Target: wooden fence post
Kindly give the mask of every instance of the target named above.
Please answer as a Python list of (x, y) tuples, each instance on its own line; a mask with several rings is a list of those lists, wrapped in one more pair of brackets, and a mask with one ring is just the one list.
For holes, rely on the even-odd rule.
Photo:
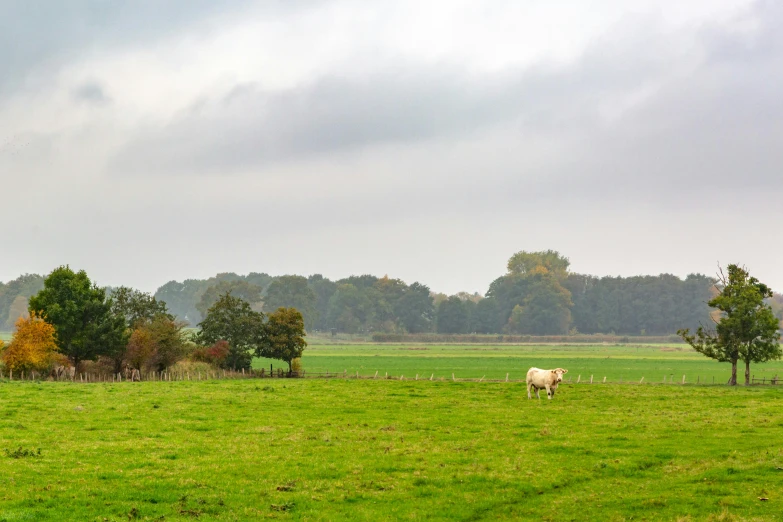
[(603, 379), (603, 383), (606, 383), (606, 375)]
[(434, 372), (431, 376), (430, 381), (432, 381), (434, 377)]
[(359, 377), (359, 373), (357, 370), (356, 375), (357, 380)]
[(483, 382), (483, 380), (485, 376), (481, 376), (483, 377), (479, 380), (479, 382)]
[(590, 380), (590, 384), (594, 383), (593, 382), (593, 375), (591, 375)]
[(418, 381), (418, 374), (416, 374), (415, 377), (415, 381)]
[(372, 378), (377, 379), (378, 373), (380, 372), (376, 371), (374, 377)]
[(644, 382), (644, 377), (642, 377), (639, 382), (639, 384), (642, 384), (643, 380)]
[(508, 382), (509, 380), (509, 373), (507, 373), (506, 376), (505, 382)]
[(582, 374), (578, 375), (577, 384), (579, 384), (581, 379), (581, 375)]
[(404, 375), (401, 375), (399, 379), (400, 380), (404, 380)]
[(456, 381), (454, 373), (452, 373), (452, 380), (455, 381)]
[(684, 375), (683, 374), (682, 384), (685, 384), (686, 380), (686, 376)]

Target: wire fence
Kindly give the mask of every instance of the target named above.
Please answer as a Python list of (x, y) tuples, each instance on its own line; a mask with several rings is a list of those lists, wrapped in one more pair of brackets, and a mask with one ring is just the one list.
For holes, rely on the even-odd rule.
[[(13, 381), (64, 381), (78, 383), (136, 382), (151, 382), (202, 381), (252, 379), (287, 378), (377, 380), (459, 382), (496, 382), (525, 383), (527, 379), (513, 379), (508, 372), (504, 378), (490, 377), (460, 377), (453, 373), (449, 376), (431, 374), (393, 374), (377, 371), (372, 374), (362, 374), (358, 371), (328, 372), (287, 371), (281, 368), (269, 370), (262, 368), (236, 371), (219, 369), (203, 371), (180, 371), (173, 369), (158, 371), (141, 372), (137, 370), (127, 370), (119, 373), (69, 372), (56, 373), (18, 372), (9, 371), (5, 374), (0, 369), (0, 380)], [(562, 380), (561, 384), (572, 385), (612, 384), (643, 385), (667, 384), (674, 385), (711, 385), (728, 384), (712, 376), (706, 379), (696, 375), (695, 380), (684, 375), (680, 378), (676, 378), (672, 375), (664, 375), (661, 380), (648, 380), (645, 376), (638, 379), (608, 379), (606, 375), (602, 377), (593, 375), (586, 376), (579, 375)], [(781, 384), (781, 379), (776, 376), (757, 378), (753, 375), (750, 380), (751, 385), (768, 385), (775, 386)]]

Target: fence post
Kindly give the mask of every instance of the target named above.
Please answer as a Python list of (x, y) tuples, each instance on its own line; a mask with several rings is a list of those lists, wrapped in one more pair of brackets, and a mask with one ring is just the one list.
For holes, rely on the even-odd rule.
[(376, 371), (374, 377), (372, 378), (377, 379), (378, 373), (380, 372)]
[(359, 376), (359, 373), (360, 372), (356, 371), (356, 377), (358, 380)]
[(581, 379), (581, 375), (582, 374), (578, 375), (577, 384), (579, 384)]
[(432, 381), (434, 377), (434, 372), (431, 376), (430, 381)]
[(415, 375), (415, 380), (418, 381), (418, 374)]
[(603, 381), (603, 383), (606, 383), (606, 376), (604, 376)]
[(590, 384), (594, 383), (593, 382), (593, 375), (591, 375), (590, 378)]
[(455, 381), (456, 381), (454, 373), (452, 373), (452, 380)]
[(388, 379), (388, 372), (385, 372), (385, 379)]
[(401, 375), (399, 380), (404, 380), (404, 375)]
[(509, 380), (509, 373), (507, 373), (506, 376), (505, 382), (508, 382)]
[(700, 382), (700, 376), (697, 376), (697, 384), (701, 383)]
[(686, 376), (684, 375), (683, 374), (682, 384), (685, 384), (686, 380)]
[(639, 382), (639, 384), (642, 384), (643, 380), (644, 382), (644, 377), (642, 377)]

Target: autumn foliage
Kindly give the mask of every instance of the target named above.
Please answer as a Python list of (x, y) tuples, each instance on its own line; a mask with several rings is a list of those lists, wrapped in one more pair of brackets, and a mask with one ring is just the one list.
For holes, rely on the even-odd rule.
[(16, 330), (10, 343), (2, 352), (1, 358), (8, 369), (15, 371), (38, 371), (43, 372), (49, 369), (55, 362), (58, 354), (54, 327), (35, 314), (26, 318), (22, 317), (16, 322)]

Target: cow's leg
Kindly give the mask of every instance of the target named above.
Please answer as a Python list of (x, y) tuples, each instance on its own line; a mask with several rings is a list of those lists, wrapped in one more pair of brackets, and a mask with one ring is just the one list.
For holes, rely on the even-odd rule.
[(539, 394), (540, 388), (536, 386), (534, 386), (534, 388), (536, 395), (537, 399), (541, 400), (540, 399), (540, 395)]
[(531, 383), (527, 382), (529, 383), (526, 383), (527, 393), (528, 399), (531, 399)]
[(551, 396), (552, 392), (549, 384), (547, 384), (545, 385), (547, 394), (547, 398), (551, 400)]
[(555, 386), (551, 388), (551, 396), (554, 397), (555, 392), (557, 388), (557, 386)]

